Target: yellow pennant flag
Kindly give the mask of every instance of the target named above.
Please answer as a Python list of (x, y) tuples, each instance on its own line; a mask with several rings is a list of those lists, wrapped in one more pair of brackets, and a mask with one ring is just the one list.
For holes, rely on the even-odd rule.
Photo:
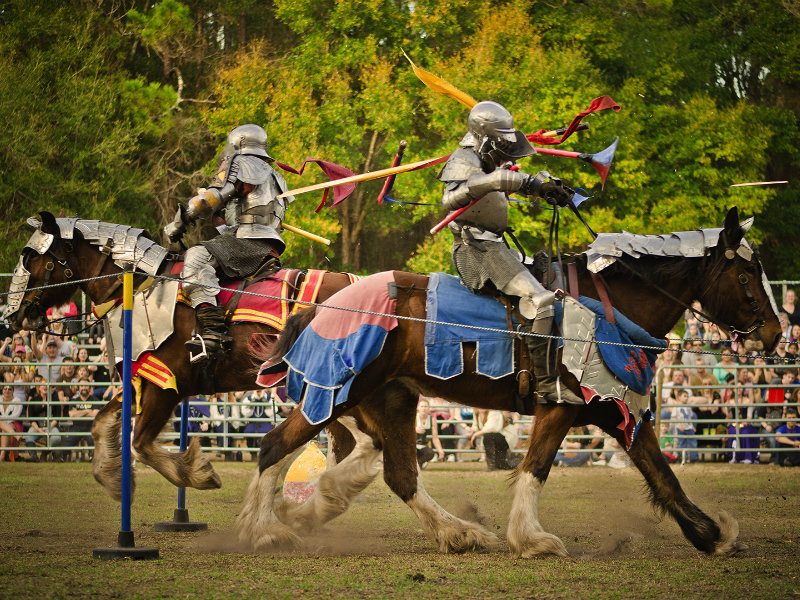
[(428, 88), (435, 92), (446, 95), (456, 100), (465, 106), (470, 109), (478, 102), (467, 94), (456, 88), (447, 82), (427, 71), (416, 66), (407, 54), (403, 51), (404, 55), (411, 65), (414, 73)]

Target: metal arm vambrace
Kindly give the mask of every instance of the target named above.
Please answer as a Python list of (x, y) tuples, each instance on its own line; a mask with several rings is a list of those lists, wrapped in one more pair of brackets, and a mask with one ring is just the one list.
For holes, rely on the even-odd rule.
[(511, 193), (519, 191), (525, 188), (524, 193), (529, 194), (536, 194), (545, 178), (542, 171), (535, 178), (526, 173), (504, 169), (497, 169), (489, 173), (476, 173), (469, 176), (466, 181), (449, 183), (444, 190), (442, 200), (445, 207), (449, 210), (454, 210), (468, 205), (471, 201), (492, 192), (500, 192)]
[(230, 198), (234, 196), (236, 192), (235, 186), (232, 182), (227, 182), (220, 188), (213, 187), (203, 190), (199, 190), (199, 194), (189, 201), (186, 212), (186, 216), (192, 221), (199, 219), (205, 219), (222, 209)]

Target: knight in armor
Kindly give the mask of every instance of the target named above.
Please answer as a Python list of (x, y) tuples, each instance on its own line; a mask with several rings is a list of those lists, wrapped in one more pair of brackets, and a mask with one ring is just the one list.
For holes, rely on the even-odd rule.
[(222, 350), (231, 339), (226, 332), (224, 307), (218, 305), (217, 295), (219, 286), (218, 269), (231, 280), (249, 277), (267, 268), (279, 268), (279, 258), (286, 245), (280, 236), (286, 205), (295, 199), (291, 196), (282, 199), (276, 197), (288, 189), (285, 179), (269, 165), (274, 160), (267, 152), (268, 134), (259, 126), (251, 123), (234, 128), (228, 136), (219, 171), (209, 187), (199, 189), (186, 208), (180, 206), (173, 221), (163, 230), (171, 242), (179, 241), (190, 223), (200, 220), (212, 221), (215, 216), (224, 216), (225, 224), (218, 227), (220, 234), (187, 250), (182, 274), (183, 292), (196, 311), (200, 332), (186, 343), (194, 361)]
[(533, 175), (511, 169), (514, 161), (536, 153), (522, 132), (515, 129), (511, 112), (494, 101), (482, 101), (473, 106), (468, 119), (468, 131), (437, 177), (444, 183), (443, 204), (451, 212), (466, 206), (476, 199), (481, 199), (449, 223), (454, 239), (452, 250), (453, 262), (464, 284), (474, 292), (496, 291), (519, 299), (519, 312), (527, 320), (520, 329), (537, 335), (524, 335), (537, 381), (536, 388), (540, 401), (582, 403), (580, 399), (560, 383), (555, 355), (557, 343), (550, 336), (553, 331), (555, 294), (544, 287), (521, 261), (520, 255), (509, 247), (503, 236), (508, 227), (507, 193), (515, 192), (523, 195), (540, 197), (555, 205), (564, 206), (571, 200), (571, 191), (545, 170)]

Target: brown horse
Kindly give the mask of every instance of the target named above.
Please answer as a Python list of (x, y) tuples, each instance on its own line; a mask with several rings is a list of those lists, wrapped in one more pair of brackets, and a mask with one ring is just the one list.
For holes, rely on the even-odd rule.
[[(474, 346), (465, 346), (463, 374), (444, 380), (428, 376), (425, 370), (424, 323), (403, 318), (426, 319), (426, 277), (395, 271), (398, 326), (389, 332), (378, 357), (355, 376), (346, 402), (333, 408), (331, 421), (347, 411), (355, 417), (358, 427), (351, 429), (359, 442), (351, 455), (322, 476), (319, 489), (304, 505), (274, 505), (275, 483), (295, 450), (315, 435), (327, 421), (312, 426), (299, 409), (263, 439), (258, 472), (251, 483), (236, 526), (240, 540), (258, 549), (298, 541), (300, 535), (345, 511), (352, 497), (376, 476), (375, 461), (382, 452), (385, 483), (416, 513), (424, 528), (443, 551), (462, 551), (496, 544), (496, 537), (482, 525), (465, 521), (445, 512), (425, 491), (417, 467), (415, 449), (415, 410), (419, 394), (439, 397), (481, 408), (515, 411), (515, 376), (493, 379), (477, 375)], [(747, 349), (771, 352), (782, 336), (774, 302), (757, 255), (743, 239), (747, 226), (740, 226), (736, 209), (729, 211), (723, 230), (705, 230), (718, 235), (719, 242), (693, 256), (620, 256), (601, 273), (615, 307), (656, 338), (664, 338), (695, 298), (715, 323), (740, 336)], [(538, 500), (557, 451), (570, 426), (595, 424), (626, 448), (625, 435), (617, 427), (622, 417), (614, 402), (594, 401), (583, 405), (537, 404), (528, 453), (513, 475), (513, 499), (506, 539), (513, 555), (525, 557), (548, 553), (568, 554), (560, 538), (544, 531), (538, 519)], [(717, 523), (689, 500), (662, 454), (651, 422), (644, 418), (627, 453), (644, 477), (653, 506), (674, 518), (689, 541), (703, 552), (724, 554), (738, 549), (738, 523), (724, 512)], [(303, 313), (291, 319), (276, 347), (276, 356), (282, 356), (309, 318)], [(576, 260), (581, 294), (598, 298), (588, 267), (586, 254)], [(562, 368), (562, 379), (578, 394), (577, 380)], [(334, 307), (343, 293), (328, 300)]]
[[(105, 277), (123, 273), (113, 258), (126, 249), (114, 247), (113, 235), (106, 239), (87, 241), (83, 234), (80, 219), (55, 219), (50, 213), (43, 213), (41, 226), (22, 253), (20, 265), (30, 273), (26, 288), (50, 287), (39, 290), (25, 290), (17, 310), (8, 317), (15, 328), (42, 329), (47, 325), (45, 309), (64, 303), (79, 288), (95, 303), (122, 299), (121, 277)], [(166, 452), (156, 440), (182, 398), (212, 391), (202, 386), (201, 370), (207, 368), (201, 363), (191, 364), (184, 344), (195, 328), (195, 311), (181, 302), (175, 306), (173, 334), (152, 354), (170, 368), (175, 377), (178, 391), (163, 389), (142, 378), (141, 412), (136, 415), (133, 443), (135, 457), (156, 470), (176, 486), (209, 489), (220, 487), (221, 482), (209, 461), (201, 452), (197, 440), (193, 439), (185, 453)], [(276, 337), (279, 332), (271, 327), (257, 323), (232, 323), (229, 334), (234, 338), (231, 348), (213, 364), (213, 391), (222, 392), (252, 389), (260, 363), (250, 345), (253, 334), (270, 334)], [(101, 409), (94, 421), (92, 432), (95, 442), (93, 475), (115, 499), (119, 499), (121, 470), (120, 430), (121, 403), (114, 398)], [(319, 289), (318, 300), (323, 300), (352, 282), (345, 273), (326, 273)], [(343, 427), (334, 425), (333, 439), (344, 446), (342, 455), (352, 448), (352, 438)], [(113, 232), (118, 226), (87, 220), (93, 231)], [(164, 260), (157, 273), (169, 273), (169, 261)], [(135, 286), (144, 280), (145, 276), (136, 276)], [(141, 230), (133, 230), (135, 234), (147, 237)], [(61, 231), (70, 231), (66, 240)], [(138, 248), (152, 245), (148, 242)]]

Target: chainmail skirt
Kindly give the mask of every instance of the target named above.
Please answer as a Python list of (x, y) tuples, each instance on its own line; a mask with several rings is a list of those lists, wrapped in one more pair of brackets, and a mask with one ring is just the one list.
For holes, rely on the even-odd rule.
[(452, 260), (465, 286), (475, 292), (492, 291), (491, 289), (484, 289), (489, 281), (498, 290), (502, 290), (518, 273), (527, 271), (526, 267), (520, 262), (518, 254), (511, 250), (505, 243), (497, 242), (482, 241), (475, 245), (467, 245), (461, 239), (455, 238), (452, 250)]
[(204, 246), (217, 261), (220, 268), (228, 278), (241, 278), (248, 277), (259, 271), (270, 259), (274, 260), (278, 255), (271, 241), (267, 239), (251, 238), (238, 238), (228, 233), (224, 233), (204, 242)]

